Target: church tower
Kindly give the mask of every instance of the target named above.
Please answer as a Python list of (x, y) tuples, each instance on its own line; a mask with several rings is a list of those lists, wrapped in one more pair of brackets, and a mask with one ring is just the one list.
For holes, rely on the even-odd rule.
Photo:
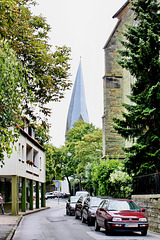
[(89, 121), (87, 109), (85, 97), (84, 83), (82, 69), (81, 58), (80, 61), (78, 69), (76, 76), (75, 82), (73, 88), (71, 99), (68, 112), (66, 130), (66, 134), (72, 128), (74, 123), (78, 121), (83, 121), (87, 123), (89, 123)]

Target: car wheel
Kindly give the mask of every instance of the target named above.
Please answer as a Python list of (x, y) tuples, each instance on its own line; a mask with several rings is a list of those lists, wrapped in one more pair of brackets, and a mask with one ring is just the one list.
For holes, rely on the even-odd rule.
[(77, 214), (77, 211), (75, 211), (75, 219), (78, 219), (79, 218)]
[(82, 223), (85, 223), (86, 221), (82, 212), (82, 218), (81, 216)]
[(92, 219), (89, 217), (88, 216), (87, 222), (88, 226), (94, 225)]
[(108, 225), (107, 227), (107, 222), (105, 222), (105, 234), (108, 235), (109, 234)]
[(89, 218), (88, 218), (87, 222), (88, 226), (91, 226), (91, 222)]
[(141, 234), (142, 236), (146, 236), (147, 234), (147, 230), (145, 230), (141, 232)]
[(100, 227), (97, 222), (97, 220), (95, 220), (95, 231), (100, 231)]

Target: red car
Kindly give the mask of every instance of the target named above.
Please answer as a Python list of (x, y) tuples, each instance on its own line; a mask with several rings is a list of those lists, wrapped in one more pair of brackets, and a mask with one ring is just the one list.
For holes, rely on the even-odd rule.
[(143, 212), (145, 211), (144, 209), (140, 209), (132, 200), (116, 199), (104, 199), (100, 204), (96, 212), (95, 229), (95, 231), (99, 231), (101, 227), (105, 229), (105, 233), (107, 234), (109, 233), (118, 231), (123, 232), (134, 232), (140, 231), (143, 236), (147, 236), (148, 225), (148, 221), (146, 217)]

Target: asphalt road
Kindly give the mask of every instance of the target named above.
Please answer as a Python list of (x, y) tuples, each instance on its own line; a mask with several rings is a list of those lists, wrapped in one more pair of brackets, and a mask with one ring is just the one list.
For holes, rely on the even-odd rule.
[(95, 232), (93, 226), (89, 227), (87, 224), (81, 223), (80, 219), (76, 220), (74, 216), (67, 216), (65, 212), (65, 202), (61, 200), (56, 199), (52, 200), (47, 200), (47, 204), (51, 207), (50, 209), (25, 216), (21, 222), (15, 233), (13, 240), (156, 240), (160, 239), (160, 235), (149, 232), (147, 236), (144, 237), (137, 233), (129, 234), (125, 234), (110, 236), (105, 235), (103, 229), (99, 232)]

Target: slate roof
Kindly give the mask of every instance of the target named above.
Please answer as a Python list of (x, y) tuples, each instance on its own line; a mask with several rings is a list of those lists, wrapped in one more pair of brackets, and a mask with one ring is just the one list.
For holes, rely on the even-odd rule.
[(75, 82), (73, 88), (71, 99), (68, 112), (66, 129), (66, 133), (72, 128), (74, 123), (78, 121), (83, 121), (87, 123), (89, 123), (89, 121), (87, 109), (85, 95), (84, 83), (83, 78), (82, 67), (81, 58), (80, 60), (78, 70), (76, 76)]

